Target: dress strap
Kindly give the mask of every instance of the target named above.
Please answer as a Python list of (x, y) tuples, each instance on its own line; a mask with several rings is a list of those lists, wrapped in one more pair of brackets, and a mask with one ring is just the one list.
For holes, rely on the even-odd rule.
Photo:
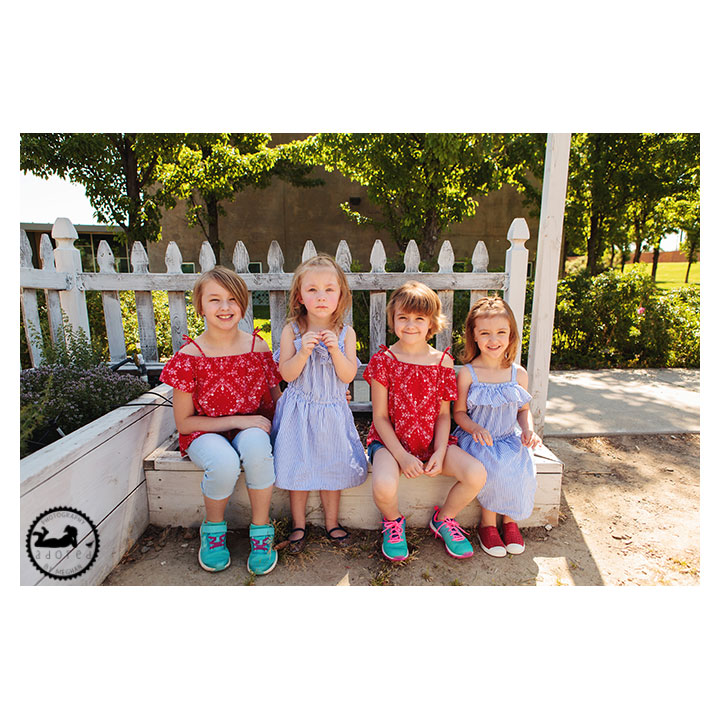
[(182, 339), (186, 341), (181, 347), (183, 347), (186, 345), (191, 343), (196, 346), (204, 358), (206, 356), (204, 352), (200, 346), (191, 338), (187, 335), (183, 334)]
[(291, 324), (291, 327), (294, 333), (294, 338), (297, 339), (301, 337), (300, 329), (298, 325), (294, 320)]
[(513, 363), (512, 365), (511, 382), (516, 382), (517, 368), (518, 367), (516, 363)]
[(250, 352), (254, 351), (255, 342), (258, 337), (260, 337), (260, 329), (256, 327), (253, 331), (252, 336), (253, 338)]
[(394, 354), (389, 348), (389, 347), (383, 344), (379, 345), (379, 350), (385, 352), (385, 351), (389, 353), (396, 360), (398, 360), (396, 356)]
[(446, 354), (450, 354), (451, 347), (449, 345), (444, 351), (438, 364), (441, 365), (442, 365), (444, 358)]
[(479, 384), (479, 381), (472, 365), (470, 364), (465, 365), (465, 366), (469, 371), (471, 375), (473, 382)]

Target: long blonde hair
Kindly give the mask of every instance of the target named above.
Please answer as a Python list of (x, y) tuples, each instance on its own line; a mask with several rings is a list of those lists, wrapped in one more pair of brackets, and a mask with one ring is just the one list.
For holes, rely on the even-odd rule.
[(342, 269), (334, 259), (326, 254), (321, 253), (308, 259), (296, 268), (289, 293), (286, 323), (296, 322), (304, 330), (307, 325), (307, 311), (301, 300), (301, 287), (303, 277), (309, 272), (315, 270), (334, 270), (337, 276), (340, 293), (338, 304), (331, 317), (331, 321), (334, 329), (338, 330), (342, 327), (344, 318), (352, 303), (352, 296), (347, 279)]
[(503, 316), (507, 319), (510, 330), (509, 342), (501, 366), (506, 368), (511, 366), (516, 355), (519, 339), (517, 325), (512, 311), (508, 303), (498, 296), (482, 297), (472, 306), (467, 316), (465, 324), (465, 343), (462, 360), (464, 364), (471, 363), (480, 353), (474, 334), (476, 320), (483, 317), (498, 316)]

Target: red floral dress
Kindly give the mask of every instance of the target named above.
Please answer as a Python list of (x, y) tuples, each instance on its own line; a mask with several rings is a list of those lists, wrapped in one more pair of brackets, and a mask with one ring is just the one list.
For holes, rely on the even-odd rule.
[[(369, 383), (374, 379), (388, 389), (389, 418), (398, 439), (406, 451), (426, 463), (433, 453), (434, 427), (438, 417), (441, 401), (457, 400), (457, 384), (454, 368), (441, 366), (448, 347), (437, 365), (420, 365), (403, 362), (397, 359), (385, 345), (371, 359), (362, 377)], [(374, 440), (383, 442), (372, 423), (367, 438), (368, 445)], [(450, 434), (448, 445), (457, 444), (457, 438)]]
[[(183, 338), (200, 348), (201, 357), (178, 352), (165, 364), (160, 376), (161, 381), (181, 391), (191, 393), (196, 414), (211, 417), (260, 414), (272, 419), (274, 404), (269, 390), (280, 384), (281, 378), (271, 352), (254, 352), (254, 346), (257, 335), (253, 332), (253, 342), (250, 352), (238, 355), (215, 357), (207, 357), (197, 343), (188, 337)], [(193, 440), (205, 432), (196, 431), (187, 435), (179, 434), (179, 448), (183, 456)], [(230, 441), (238, 433), (237, 429), (220, 433)]]

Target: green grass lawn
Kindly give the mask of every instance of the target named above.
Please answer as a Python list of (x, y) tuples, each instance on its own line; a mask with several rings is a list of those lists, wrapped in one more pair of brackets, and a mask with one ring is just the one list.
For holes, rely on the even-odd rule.
[[(656, 278), (656, 283), (660, 289), (672, 289), (685, 286), (684, 280), (687, 269), (687, 264), (676, 262), (674, 263), (662, 262), (658, 264)], [(699, 285), (700, 281), (700, 263), (695, 263), (691, 266), (688, 284), (694, 284)], [(640, 263), (640, 267), (650, 275), (652, 268), (651, 263)], [(633, 263), (627, 263), (625, 269), (633, 267)]]

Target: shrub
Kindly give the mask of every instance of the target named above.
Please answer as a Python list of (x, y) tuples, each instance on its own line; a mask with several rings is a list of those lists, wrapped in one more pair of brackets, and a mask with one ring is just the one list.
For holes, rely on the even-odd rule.
[(106, 365), (98, 363), (98, 352), (92, 348), (81, 331), (72, 331), (67, 322), (64, 329), (67, 348), (52, 348), (47, 341), (43, 350), (48, 362), (38, 367), (20, 370), (20, 402), (21, 458), (139, 396), (149, 388), (148, 384), (136, 377), (116, 373)]

